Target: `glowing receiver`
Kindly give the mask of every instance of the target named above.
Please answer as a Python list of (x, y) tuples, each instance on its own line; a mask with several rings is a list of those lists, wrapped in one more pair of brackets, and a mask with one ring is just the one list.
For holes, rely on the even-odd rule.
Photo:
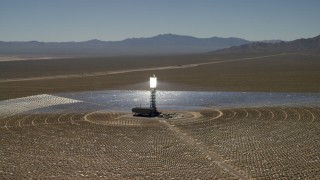
[(154, 89), (155, 87), (156, 89), (157, 83), (157, 79), (154, 74), (153, 77), (150, 77), (150, 88)]

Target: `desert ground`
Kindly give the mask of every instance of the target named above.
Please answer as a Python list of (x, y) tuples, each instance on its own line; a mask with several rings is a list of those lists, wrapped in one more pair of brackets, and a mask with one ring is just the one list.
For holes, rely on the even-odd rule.
[(50, 179), (95, 179), (99, 178), (114, 179), (320, 179), (320, 165), (320, 107), (312, 105), (244, 107), (236, 108), (214, 108), (210, 107), (186, 111), (179, 111), (181, 118), (173, 119), (155, 118), (149, 119), (132, 116), (130, 112), (106, 112), (102, 104), (97, 105), (53, 95), (36, 95), (64, 92), (117, 89), (130, 90), (148, 90), (148, 77), (155, 73), (159, 80), (159, 90), (220, 91), (282, 92), (320, 92), (320, 55), (301, 53), (288, 54), (196, 55), (180, 56), (102, 58), (88, 58), (10, 61), (0, 62), (0, 154), (0, 179), (25, 179), (29, 178)]
[[(146, 83), (150, 75), (155, 74), (159, 77), (159, 90), (185, 90), (208, 91), (229, 91), (272, 92), (320, 92), (320, 56), (316, 54), (298, 53), (293, 54), (252, 54), (230, 55), (214, 55), (210, 54), (200, 55), (170, 56), (146, 57), (82, 58), (76, 58), (41, 60), (32, 60), (0, 62), (0, 100), (38, 94), (47, 93), (115, 89), (141, 90), (146, 88)], [(236, 61), (243, 58), (245, 60)], [(113, 73), (115, 72), (125, 72), (123, 73)], [(201, 64), (197, 66), (193, 65)]]

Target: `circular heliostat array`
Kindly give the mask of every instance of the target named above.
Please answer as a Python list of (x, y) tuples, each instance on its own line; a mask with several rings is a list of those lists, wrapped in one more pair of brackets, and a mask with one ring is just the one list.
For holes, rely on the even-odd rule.
[(319, 159), (320, 155), (320, 108), (316, 106), (292, 106), (225, 108), (215, 109), (209, 108), (190, 111), (162, 111), (168, 115), (161, 118), (152, 118), (134, 117), (130, 112), (114, 112), (106, 111), (102, 107), (75, 100), (48, 95), (43, 95), (17, 100), (13, 100), (0, 103), (0, 143), (0, 179), (52, 178), (63, 179), (96, 178), (119, 179), (170, 179), (174, 178), (193, 179), (292, 179), (296, 178), (307, 179), (320, 179)]
[(103, 111), (99, 111), (91, 112), (89, 113), (84, 116), (84, 119), (89, 122), (103, 125), (116, 126), (148, 126), (157, 125), (159, 122), (163, 120), (179, 122), (190, 122), (199, 120), (199, 118), (203, 116), (198, 112), (192, 111), (162, 111), (159, 117), (148, 117), (134, 116), (132, 113), (114, 112), (105, 111), (101, 110)]
[(91, 122), (96, 124), (112, 126), (148, 126), (153, 125), (158, 123), (158, 121), (153, 118), (154, 119), (148, 118), (147, 118), (139, 117), (141, 118), (133, 117), (132, 114), (124, 113), (120, 113), (101, 111), (96, 111), (98, 112), (93, 112), (88, 114), (84, 117), (86, 121)]

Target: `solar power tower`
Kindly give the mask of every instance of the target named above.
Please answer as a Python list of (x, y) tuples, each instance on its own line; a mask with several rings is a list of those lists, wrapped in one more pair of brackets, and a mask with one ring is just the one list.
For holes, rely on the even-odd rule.
[(156, 90), (157, 82), (157, 78), (154, 74), (153, 77), (150, 77), (150, 87), (151, 91), (150, 102), (150, 108), (151, 108), (156, 110), (157, 109), (156, 106)]
[(133, 112), (135, 116), (137, 116), (154, 117), (159, 116), (160, 113), (157, 111), (156, 104), (156, 92), (157, 82), (157, 78), (154, 74), (151, 78), (150, 76), (150, 107), (136, 107), (132, 108), (132, 112)]

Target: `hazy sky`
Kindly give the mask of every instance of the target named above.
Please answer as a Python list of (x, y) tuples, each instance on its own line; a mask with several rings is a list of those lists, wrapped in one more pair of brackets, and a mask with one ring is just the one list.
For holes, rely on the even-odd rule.
[(30, 40), (47, 41), (82, 41), (91, 39), (110, 40), (121, 40), (131, 37), (149, 37), (161, 34), (169, 33), (199, 37), (210, 37), (214, 36), (223, 37), (238, 37), (250, 40), (280, 39), (285, 40), (291, 40), (304, 37), (305, 38), (313, 37), (320, 34), (320, 0), (0, 0), (0, 41), (26, 41)]

